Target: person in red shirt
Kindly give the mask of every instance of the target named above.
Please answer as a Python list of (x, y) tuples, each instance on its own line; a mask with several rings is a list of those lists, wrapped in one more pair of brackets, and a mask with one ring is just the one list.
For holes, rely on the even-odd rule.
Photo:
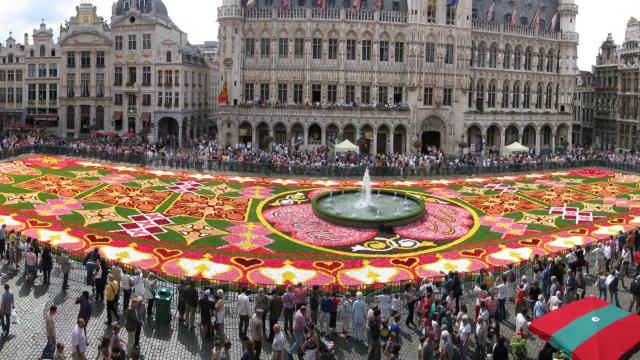
[(526, 303), (527, 292), (524, 291), (524, 285), (520, 284), (517, 291), (515, 299), (516, 313), (516, 314), (521, 313), (523, 313), (526, 309), (527, 308)]
[(333, 294), (332, 301), (332, 305), (330, 311), (330, 318), (329, 325), (331, 329), (331, 332), (335, 333), (337, 318), (337, 313), (341, 300), (341, 299), (335, 291)]

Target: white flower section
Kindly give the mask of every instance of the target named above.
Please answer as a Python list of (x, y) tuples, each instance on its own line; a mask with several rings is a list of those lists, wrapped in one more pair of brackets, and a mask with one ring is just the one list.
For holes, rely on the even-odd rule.
[(230, 266), (222, 264), (212, 262), (208, 260), (204, 260), (186, 259), (183, 258), (178, 260), (176, 264), (180, 269), (184, 271), (184, 275), (190, 277), (194, 277), (198, 275), (201, 275), (206, 278), (213, 278), (221, 274), (224, 274), (232, 269)]
[(529, 248), (515, 248), (517, 249), (509, 248), (505, 248), (488, 256), (491, 258), (500, 261), (515, 262), (519, 262), (523, 260), (527, 260), (531, 258), (533, 254), (533, 249)]
[(347, 276), (357, 280), (365, 284), (381, 283), (385, 283), (392, 282), (394, 278), (398, 273), (398, 270), (391, 268), (383, 268), (370, 265), (365, 265), (364, 267), (357, 269), (343, 271), (343, 274)]
[(285, 265), (279, 268), (268, 267), (259, 270), (260, 274), (270, 279), (275, 283), (280, 284), (290, 283), (294, 284), (301, 283), (305, 283), (313, 279), (316, 275), (316, 271), (300, 269), (289, 264), (285, 264)]

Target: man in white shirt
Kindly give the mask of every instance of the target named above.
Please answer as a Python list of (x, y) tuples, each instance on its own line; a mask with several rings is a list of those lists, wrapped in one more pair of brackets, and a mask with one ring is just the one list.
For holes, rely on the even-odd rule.
[(462, 359), (468, 359), (468, 355), (470, 340), (472, 332), (471, 327), (469, 323), (469, 319), (467, 315), (462, 316), (462, 322), (459, 328), (459, 333), (460, 345), (462, 349)]
[(132, 293), (132, 288), (133, 282), (129, 274), (123, 272), (120, 283), (120, 287), (122, 288), (123, 294), (123, 312), (127, 310), (129, 307), (129, 305)]
[(246, 295), (247, 290), (243, 288), (240, 295), (238, 295), (237, 305), (238, 307), (238, 313), (240, 318), (239, 327), (239, 337), (243, 340), (247, 339), (247, 333), (251, 311), (251, 307), (249, 298), (247, 294)]
[(85, 354), (87, 346), (87, 341), (86, 336), (84, 331), (85, 323), (81, 318), (77, 320), (77, 324), (74, 328), (72, 334), (72, 339), (73, 351), (72, 358), (79, 360), (87, 360)]

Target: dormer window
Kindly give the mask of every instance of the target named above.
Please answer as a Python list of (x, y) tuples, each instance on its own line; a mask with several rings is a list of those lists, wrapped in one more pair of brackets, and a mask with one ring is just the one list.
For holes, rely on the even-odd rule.
[(39, 56), (41, 57), (45, 57), (46, 55), (46, 50), (44, 45), (40, 45), (39, 50)]
[(128, 12), (130, 9), (130, 0), (125, 0), (124, 3), (124, 10)]
[(170, 63), (171, 61), (172, 63), (172, 55), (171, 51), (167, 51), (166, 54), (166, 62)]

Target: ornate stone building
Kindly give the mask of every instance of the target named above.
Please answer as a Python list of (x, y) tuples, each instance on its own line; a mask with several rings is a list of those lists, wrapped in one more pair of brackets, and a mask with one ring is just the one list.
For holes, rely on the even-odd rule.
[(24, 101), (24, 81), (25, 63), (29, 45), (28, 34), (25, 34), (24, 44), (18, 43), (10, 34), (4, 45), (0, 44), (0, 130), (4, 129), (9, 125), (24, 121), (25, 114)]
[(207, 92), (209, 82), (208, 75), (208, 67), (198, 49), (189, 45), (187, 34), (180, 30), (171, 19), (163, 2), (159, 0), (118, 0), (112, 8), (111, 31), (113, 42), (113, 72), (114, 76), (113, 89), (114, 96), (113, 117), (116, 123), (116, 131), (121, 131), (120, 123), (125, 132), (148, 134), (151, 141), (167, 135), (174, 135), (179, 139), (196, 137), (208, 130), (209, 114)]
[(580, 71), (580, 74), (576, 76), (576, 89), (574, 98), (575, 104), (573, 131), (573, 144), (580, 144), (587, 147), (593, 146), (595, 137), (594, 127), (595, 123), (594, 118), (595, 103), (594, 80), (593, 74), (589, 71)]
[(610, 33), (605, 41), (604, 41), (596, 58), (596, 64), (592, 69), (595, 94), (595, 146), (600, 149), (625, 149), (630, 150), (639, 147), (640, 126), (639, 128), (640, 116), (639, 106), (640, 102), (640, 22), (632, 17), (627, 24), (624, 43), (620, 46), (616, 45)]
[(435, 144), (447, 152), (497, 150), (503, 145), (518, 140), (540, 151), (571, 141), (571, 104), (575, 83), (578, 36), (574, 31), (578, 9), (573, 0), (531, 1), (525, 3), (460, 0), (457, 6), (447, 6), (447, 0), (424, 1), (408, 0), (360, 1), (357, 9), (351, 0), (327, 0), (325, 8), (319, 8), (314, 0), (293, 0), (288, 8), (276, 0), (258, 0), (255, 6), (246, 7), (238, 0), (225, 0), (218, 10), (221, 89), (228, 89), (228, 99), (219, 109), (220, 141), (226, 144), (249, 143), (265, 147), (266, 140), (308, 147), (329, 144), (344, 139), (358, 142), (366, 153), (409, 153)]

